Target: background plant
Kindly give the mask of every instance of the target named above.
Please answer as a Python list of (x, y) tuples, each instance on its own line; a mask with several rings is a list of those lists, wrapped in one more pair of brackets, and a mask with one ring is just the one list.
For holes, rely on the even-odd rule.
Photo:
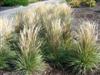
[(42, 1), (40, 0), (29, 0), (29, 3), (37, 2), (38, 1)]
[(78, 7), (83, 6), (92, 7), (96, 6), (96, 1), (94, 0), (68, 0), (70, 1), (65, 0), (73, 7)]
[(6, 6), (13, 6), (24, 5), (28, 5), (29, 3), (33, 3), (41, 0), (2, 0), (2, 5), (0, 2), (1, 5)]
[(27, 5), (28, 4), (28, 0), (4, 0), (3, 3), (4, 6), (10, 6), (23, 5)]
[(0, 7), (2, 5), (3, 1), (4, 0), (0, 0)]
[(81, 4), (85, 6), (93, 7), (96, 6), (96, 1), (94, 0), (82, 0)]

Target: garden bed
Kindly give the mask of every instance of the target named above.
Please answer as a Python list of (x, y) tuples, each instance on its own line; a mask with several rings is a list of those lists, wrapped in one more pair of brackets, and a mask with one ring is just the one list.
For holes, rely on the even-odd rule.
[[(40, 42), (37, 44), (38, 41), (39, 41), (39, 39), (37, 40), (37, 37), (35, 37), (34, 36), (30, 38), (31, 35), (26, 35), (31, 33), (32, 35), (35, 35), (38, 34), (38, 33), (33, 34), (35, 31), (37, 27), (37, 26), (36, 27), (34, 26), (34, 28), (32, 29), (32, 28), (30, 28), (30, 26), (29, 27), (28, 26), (26, 26), (25, 30), (23, 30), (24, 28), (22, 28), (22, 30), (20, 29), (20, 27), (19, 28), (20, 31), (19, 32), (21, 31), (21, 34), (20, 34), (21, 37), (19, 37), (17, 34), (18, 37), (20, 38), (20, 42), (18, 41), (22, 47), (21, 47), (20, 46), (18, 47), (18, 51), (20, 51), (18, 55), (20, 55), (20, 58), (18, 60), (16, 60), (17, 61), (17, 65), (16, 66), (19, 67), (25, 70), (25, 71), (27, 71), (27, 69), (30, 71), (30, 69), (32, 69), (31, 71), (34, 69), (34, 66), (37, 68), (39, 67), (41, 68), (40, 66), (37, 65), (38, 64), (41, 65), (42, 61), (41, 61), (42, 59), (41, 59), (41, 56), (39, 56), (39, 59), (41, 59), (41, 60), (37, 60), (36, 58), (35, 60), (33, 59), (34, 61), (27, 60), (27, 57), (25, 57), (27, 61), (24, 62), (25, 64), (23, 65), (23, 61), (22, 60), (24, 60), (24, 58), (21, 56), (21, 53), (24, 54), (24, 52), (23, 49), (27, 50), (28, 49), (28, 51), (30, 51), (31, 56), (36, 54), (36, 53), (38, 53), (36, 56), (37, 58), (39, 54), (38, 52), (34, 53), (35, 51), (32, 50), (30, 50), (33, 49), (33, 48), (36, 49), (36, 51), (41, 49), (38, 49), (38, 47), (35, 48), (35, 47), (33, 47), (34, 45), (31, 45), (34, 42), (34, 44), (36, 44), (35, 46), (36, 46), (41, 43)], [(38, 19), (37, 16), (35, 17), (36, 18), (36, 20), (33, 20), (32, 24), (36, 23), (36, 25), (38, 24), (41, 25), (41, 21), (44, 21), (42, 22), (44, 26), (45, 29), (45, 25), (49, 25), (47, 26), (47, 30), (46, 31), (48, 34), (46, 34), (46, 36), (49, 36), (49, 37), (46, 37), (44, 38), (44, 36), (43, 36), (43, 39), (44, 39), (50, 42), (49, 43), (50, 43), (50, 45), (48, 45), (48, 42), (47, 42), (47, 44), (46, 44), (48, 47), (47, 47), (48, 49), (53, 49), (56, 50), (57, 47), (57, 50), (60, 50), (58, 48), (59, 45), (58, 44), (59, 43), (58, 40), (62, 41), (63, 40), (64, 42), (66, 39), (64, 39), (64, 37), (66, 37), (66, 36), (61, 36), (63, 38), (62, 40), (58, 38), (60, 34), (59, 33), (58, 31), (59, 31), (60, 28), (62, 30), (62, 27), (59, 24), (58, 22), (59, 22), (58, 17), (60, 15), (60, 17), (62, 17), (62, 14), (60, 14), (59, 13), (55, 16), (55, 13), (54, 10), (52, 10), (54, 12), (54, 15), (49, 14), (54, 18), (56, 19), (53, 21), (54, 22), (54, 24), (56, 27), (54, 27), (54, 30), (55, 32), (54, 33), (56, 33), (56, 27), (57, 27), (57, 24), (59, 26), (57, 30), (58, 30), (57, 32), (58, 37), (55, 39), (56, 36), (55, 36), (55, 34), (54, 34), (55, 37), (52, 37), (53, 39), (50, 38), (48, 38), (52, 36), (49, 36), (49, 32), (50, 32), (50, 35), (52, 35), (53, 33), (52, 33), (53, 31), (52, 31), (52, 28), (53, 26), (51, 26), (52, 24), (51, 22), (52, 22), (52, 18), (49, 19), (49, 20), (47, 19), (48, 18), (48, 15), (49, 13), (46, 13), (46, 17), (43, 16), (42, 15), (45, 15), (45, 14), (42, 14), (42, 15), (41, 14), (39, 14), (41, 11), (39, 12), (39, 11), (36, 12), (43, 17), (44, 17), (43, 19), (44, 19), (44, 20), (41, 20), (41, 18), (39, 18), (39, 20), (37, 20)], [(99, 26), (98, 26), (98, 31), (100, 29), (100, 12), (99, 11), (100, 11), (99, 7), (100, 8), (99, 6), (99, 4), (97, 5), (97, 7), (94, 8), (74, 8), (74, 12), (73, 13), (74, 13), (74, 21), (73, 22), (74, 27), (76, 27), (78, 29), (78, 26), (77, 25), (78, 25), (80, 19), (84, 19), (87, 20), (87, 19), (95, 21), (99, 24)], [(46, 71), (43, 73), (43, 75), (71, 75), (71, 74), (68, 74), (68, 72), (67, 71), (65, 72), (66, 71), (56, 70), (57, 69), (47, 68)], [(18, 73), (17, 72), (4, 72), (4, 71), (0, 71), (0, 75), (18, 75)], [(99, 71), (96, 70), (95, 73), (93, 72), (87, 74), (87, 75), (100, 75)], [(27, 19), (24, 17), (20, 19), (19, 17), (19, 20), (22, 20), (24, 18), (24, 20), (23, 23), (25, 23), (27, 25), (27, 24), (30, 24), (31, 25), (31, 22), (29, 21), (30, 23), (27, 22), (25, 22)], [(57, 61), (62, 63), (62, 61), (59, 60), (59, 57), (57, 58), (54, 56), (54, 59), (51, 57), (51, 60)], [(29, 12), (30, 14), (25, 13), (26, 15), (28, 15), (28, 19), (30, 19), (29, 16), (31, 17), (30, 14), (32, 14)], [(54, 63), (53, 61), (53, 63), (55, 66), (58, 66), (59, 64), (57, 62)], [(65, 21), (64, 23), (66, 23), (66, 21), (67, 19), (64, 18), (60, 20), (63, 20), (64, 19)], [(65, 32), (64, 31), (62, 31), (64, 35), (66, 31), (67, 32), (67, 30), (65, 29)], [(64, 43), (64, 46), (61, 46), (61, 49), (62, 49), (62, 47), (66, 46), (66, 44)], [(34, 61), (36, 61), (38, 63), (34, 65)], [(28, 45), (29, 47), (27, 47), (26, 43), (30, 44)], [(42, 13), (44, 13), (45, 11), (41, 9), (42, 10)], [(38, 21), (41, 20), (40, 23), (37, 23)], [(70, 27), (69, 27), (69, 32), (68, 33), (70, 33)], [(51, 30), (49, 30), (50, 29), (49, 26), (51, 26)], [(15, 30), (15, 33), (17, 32), (17, 33), (19, 33), (16, 31), (17, 29)], [(90, 44), (92, 48), (91, 41), (90, 42)], [(43, 48), (45, 50), (45, 48), (43, 44)], [(94, 50), (94, 47), (93, 47), (93, 51), (94, 51), (93, 53), (95, 52)], [(77, 60), (81, 60), (76, 57)], [(29, 64), (27, 64), (28, 61), (30, 61)], [(64, 64), (60, 64), (60, 65), (63, 65), (64, 68)], [(66, 15), (66, 13), (63, 14), (65, 15), (68, 16), (68, 15)], [(54, 41), (56, 40), (56, 45)], [(26, 51), (26, 54), (28, 55), (27, 51)], [(92, 24), (89, 21), (88, 23)], [(34, 39), (33, 38), (35, 38), (36, 40), (34, 41)], [(33, 67), (30, 66), (30, 63)], [(87, 65), (91, 66), (88, 63)], [(83, 32), (85, 33), (83, 28)], [(51, 43), (55, 45), (51, 45)], [(95, 64), (94, 59), (93, 62)], [(80, 68), (81, 68), (80, 64), (79, 64)], [(88, 37), (86, 40), (89, 39)], [(65, 7), (64, 10), (66, 10)], [(62, 11), (59, 11), (59, 12), (62, 12)], [(21, 17), (22, 15), (19, 15)], [(57, 20), (55, 23), (55, 20)], [(62, 24), (62, 25), (65, 25), (65, 24)], [(38, 31), (38, 28), (36, 32)], [(31, 31), (34, 31), (34, 32), (31, 32)], [(45, 32), (43, 33), (45, 35)], [(70, 42), (67, 42), (67, 44)], [(50, 46), (51, 48), (49, 48), (49, 46)], [(58, 54), (59, 54), (59, 51), (58, 51)], [(47, 57), (47, 60), (48, 60), (48, 57)], [(90, 60), (91, 60), (91, 57), (90, 57)], [(42, 49), (41, 47), (39, 47), (40, 48)], [(28, 65), (29, 67), (27, 68)], [(57, 9), (55, 8), (55, 10)], [(69, 14), (71, 14), (70, 12)], [(70, 19), (69, 17), (68, 19)], [(68, 34), (66, 34), (67, 36)], [(80, 34), (80, 36), (82, 35)], [(40, 35), (39, 37), (41, 37)], [(53, 40), (54, 38), (55, 40)], [(14, 40), (16, 42), (16, 40)], [(29, 43), (28, 41), (30, 41)], [(53, 46), (55, 46), (54, 48)], [(19, 48), (21, 48), (20, 50)], [(91, 49), (90, 51), (92, 51)], [(31, 54), (33, 52), (33, 54)], [(30, 58), (31, 60), (32, 58)], [(39, 63), (37, 61), (39, 61)], [(63, 63), (65, 63), (64, 61)], [(26, 66), (25, 68), (24, 66)], [(37, 71), (38, 69), (36, 69)], [(70, 70), (72, 70), (71, 68)], [(20, 21), (19, 24), (20, 24)], [(86, 29), (87, 30), (88, 28)], [(81, 37), (82, 40), (82, 37)], [(92, 38), (92, 37), (89, 37)], [(100, 39), (100, 38), (97, 38)], [(26, 41), (26, 42), (23, 42)], [(75, 44), (75, 45), (78, 46)], [(77, 48), (76, 48), (77, 51)], [(97, 52), (96, 53), (98, 54)], [(73, 58), (73, 55), (72, 58)], [(84, 68), (84, 65), (83, 65)], [(75, 68), (75, 65), (74, 68)], [(58, 7), (59, 8), (59, 6)], [(45, 20), (47, 20), (45, 21)], [(50, 24), (49, 23), (50, 22)], [(92, 33), (90, 32), (90, 33)], [(91, 35), (89, 34), (91, 36)], [(14, 39), (12, 38), (12, 39)], [(25, 38), (23, 39), (23, 38)], [(94, 38), (93, 39), (94, 40)], [(27, 40), (29, 40), (27, 41)], [(23, 43), (25, 43), (23, 44)], [(93, 44), (93, 45), (95, 45)], [(53, 53), (51, 52), (51, 53)], [(55, 53), (55, 54), (57, 54)], [(72, 60), (70, 59), (70, 60)], [(69, 64), (71, 64), (69, 63)], [(78, 65), (76, 64), (76, 65)], [(42, 65), (42, 66), (44, 66)], [(77, 68), (77, 69), (79, 69)], [(44, 8), (43, 8), (44, 9)], [(67, 9), (68, 10), (68, 9)], [(58, 15), (58, 16), (57, 15)], [(34, 17), (34, 16), (33, 16)], [(55, 16), (55, 17), (54, 16)], [(22, 23), (22, 22), (21, 23)], [(84, 22), (85, 23), (85, 22)], [(5, 24), (5, 23), (4, 23)], [(24, 27), (24, 26), (23, 26)], [(28, 27), (28, 28), (27, 28)], [(84, 27), (85, 28), (85, 27)], [(9, 29), (9, 28), (8, 29)], [(29, 28), (29, 29), (28, 28)], [(30, 29), (30, 30), (29, 29)], [(31, 29), (32, 29), (32, 30)], [(98, 32), (99, 32), (99, 31)], [(61, 34), (62, 34), (62, 33)], [(11, 34), (12, 35), (12, 34)], [(94, 36), (94, 35), (93, 35)], [(27, 38), (28, 37), (28, 38)], [(40, 39), (41, 40), (41, 39)], [(49, 39), (49, 40), (48, 40)], [(57, 39), (57, 40), (56, 40)], [(11, 40), (10, 40), (11, 41)], [(31, 40), (31, 41), (30, 41)], [(43, 40), (44, 41), (44, 40)], [(32, 41), (33, 41), (33, 42)], [(8, 44), (8, 43), (7, 44)], [(12, 44), (12, 43), (11, 44)], [(63, 44), (63, 43), (62, 43)], [(39, 45), (40, 46), (40, 45)], [(74, 46), (73, 47), (74, 47)], [(81, 47), (81, 46), (80, 47)], [(25, 48), (24, 48), (25, 47)], [(31, 48), (32, 47), (32, 48)], [(53, 47), (53, 48), (52, 47)], [(66, 48), (66, 47), (65, 48)], [(90, 48), (90, 47), (89, 48)], [(22, 50), (21, 49), (22, 49)], [(84, 50), (84, 49), (83, 49)], [(20, 51), (21, 50), (21, 51)], [(16, 51), (17, 52), (17, 51)], [(53, 52), (54, 52), (54, 51)], [(41, 53), (41, 52), (40, 52)], [(69, 52), (70, 53), (70, 52)], [(86, 52), (87, 53), (87, 52)], [(63, 53), (64, 54), (64, 53)], [(80, 54), (80, 53), (79, 53)], [(41, 55), (41, 54), (40, 55)], [(59, 55), (58, 55), (59, 56)], [(77, 56), (77, 55), (76, 55)], [(81, 55), (80, 55), (81, 56)], [(70, 57), (71, 57), (71, 56)], [(17, 58), (16, 58), (17, 59)], [(50, 59), (49, 59), (50, 60)], [(20, 61), (19, 61), (20, 60)], [(98, 62), (98, 61), (97, 62)], [(32, 62), (32, 63), (31, 63)], [(52, 62), (51, 63), (52, 63)], [(84, 62), (83, 62), (84, 63)], [(57, 63), (57, 64), (56, 63)], [(17, 65), (18, 65), (18, 66)], [(20, 66), (19, 65), (20, 65)], [(27, 66), (26, 66), (27, 65)], [(66, 66), (66, 65), (65, 65)], [(31, 68), (30, 68), (31, 67)], [(29, 69), (28, 68), (29, 68)], [(33, 68), (33, 69), (32, 69)], [(42, 70), (42, 69), (41, 69)], [(21, 75), (21, 74), (20, 75)], [(37, 75), (38, 75), (38, 74)]]

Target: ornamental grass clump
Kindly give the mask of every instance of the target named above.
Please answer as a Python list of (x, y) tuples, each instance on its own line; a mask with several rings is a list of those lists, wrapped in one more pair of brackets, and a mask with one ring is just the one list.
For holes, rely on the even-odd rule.
[(23, 71), (21, 72), (25, 75), (37, 75), (34, 73), (39, 73), (43, 71), (44, 71), (44, 67), (45, 67), (42, 57), (41, 50), (40, 52), (40, 47), (42, 43), (39, 38), (38, 35), (40, 28), (40, 26), (33, 25), (31, 26), (27, 26), (25, 25), (23, 29), (22, 31), (21, 29), (19, 40), (19, 46), (20, 50), (18, 55), (17, 64), (18, 70)]
[(18, 13), (18, 14), (14, 16), (14, 20), (15, 18), (14, 22), (12, 18), (12, 20), (5, 19), (4, 17), (4, 19), (0, 19), (0, 34), (1, 32), (0, 39), (1, 39), (0, 42), (0, 50), (2, 50), (0, 54), (0, 59), (1, 57), (0, 62), (1, 62), (0, 65), (0, 69), (8, 70), (10, 67), (12, 72), (12, 70), (16, 70), (17, 72), (21, 71), (22, 74), (20, 75), (24, 74), (22, 75), (33, 75), (42, 74), (42, 73), (45, 69), (45, 65), (43, 60), (41, 51), (40, 47), (42, 43), (39, 37), (37, 36), (39, 36), (39, 32), (41, 28), (41, 26), (39, 26), (36, 24), (37, 20), (35, 18), (34, 20), (35, 16), (35, 15), (30, 17), (29, 15), (25, 15), (24, 13)]
[[(71, 15), (72, 10), (71, 10), (70, 6), (68, 6), (65, 4), (52, 5), (52, 7), (50, 3), (50, 5), (46, 5), (43, 7), (36, 8), (38, 9), (34, 11), (38, 12), (36, 13), (39, 14), (40, 18), (39, 22), (42, 23), (39, 25), (42, 25), (42, 29), (40, 34), (43, 39), (41, 39), (45, 41), (44, 42), (42, 46), (42, 50), (44, 54), (45, 61), (50, 64), (50, 66), (54, 67), (52, 68), (60, 69), (64, 69), (65, 66), (64, 66), (66, 62), (65, 61), (66, 57), (67, 59), (66, 54), (66, 49), (68, 49), (71, 45), (71, 24), (72, 16), (71, 18), (72, 13)], [(45, 9), (45, 10), (43, 9), (44, 7)]]
[(77, 38), (77, 39), (74, 44), (73, 48), (69, 53), (69, 58), (67, 59), (69, 63), (70, 68), (73, 70), (70, 70), (74, 72), (74, 74), (79, 75), (88, 75), (89, 71), (91, 73), (95, 71), (95, 70), (99, 68), (100, 58), (100, 50), (98, 46), (96, 44), (97, 39), (96, 30), (96, 24), (92, 22), (86, 21), (84, 21), (80, 26), (76, 35), (78, 35)]
[(3, 69), (8, 70), (10, 70), (11, 69), (11, 65), (9, 63), (11, 62), (9, 61), (15, 58), (15, 53), (13, 50), (12, 52), (8, 43), (8, 39), (11, 35), (11, 34), (13, 31), (13, 29), (11, 25), (12, 25), (12, 22), (9, 22), (8, 20), (1, 17), (0, 18), (0, 70), (5, 70)]

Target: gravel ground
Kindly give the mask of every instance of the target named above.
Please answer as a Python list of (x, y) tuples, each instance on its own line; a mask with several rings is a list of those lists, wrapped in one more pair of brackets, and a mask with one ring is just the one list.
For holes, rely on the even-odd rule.
[(2, 11), (14, 8), (16, 7), (0, 7), (0, 11)]

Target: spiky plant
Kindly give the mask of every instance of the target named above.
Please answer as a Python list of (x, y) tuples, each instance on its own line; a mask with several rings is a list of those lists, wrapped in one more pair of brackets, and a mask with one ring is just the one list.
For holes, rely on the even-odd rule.
[(68, 60), (70, 68), (71, 68), (76, 75), (87, 75), (88, 72), (92, 72), (93, 70), (97, 69), (100, 62), (100, 54), (99, 47), (96, 45), (97, 37), (95, 29), (96, 31), (96, 24), (92, 22), (86, 21), (84, 21), (80, 26), (77, 33), (78, 36), (76, 41), (73, 47), (73, 51), (72, 49), (69, 53), (69, 57)]
[(40, 23), (42, 24), (42, 28), (43, 28), (41, 32), (43, 32), (42, 36), (44, 40), (44, 46), (42, 46), (45, 59), (50, 65), (51, 66), (54, 68), (58, 68), (60, 69), (64, 68), (64, 65), (66, 57), (65, 53), (65, 49), (67, 49), (69, 44), (70, 44), (71, 40), (71, 22), (72, 18), (71, 17), (71, 13), (72, 11), (70, 7), (65, 4), (60, 4), (56, 5), (48, 4), (50, 5), (45, 5), (44, 8), (47, 8), (45, 10), (41, 7), (40, 7), (36, 10), (38, 13), (40, 17), (40, 21), (41, 19)]
[(13, 29), (11, 25), (13, 24), (10, 22), (5, 18), (5, 19), (0, 17), (0, 69), (4, 69), (9, 70), (10, 68), (9, 64), (8, 64), (11, 59), (15, 57), (15, 53), (13, 50), (12, 52), (8, 44), (8, 40), (7, 40), (10, 36), (13, 31), (14, 27)]
[(31, 26), (27, 26), (25, 25), (23, 29), (20, 33), (19, 44), (20, 49), (20, 53), (18, 54), (18, 58), (17, 62), (18, 68), (19, 70), (24, 71), (22, 72), (26, 75), (31, 75), (37, 72), (40, 72), (44, 70), (44, 64), (40, 50), (41, 42), (38, 36), (38, 33), (40, 29), (41, 28), (35, 25)]

